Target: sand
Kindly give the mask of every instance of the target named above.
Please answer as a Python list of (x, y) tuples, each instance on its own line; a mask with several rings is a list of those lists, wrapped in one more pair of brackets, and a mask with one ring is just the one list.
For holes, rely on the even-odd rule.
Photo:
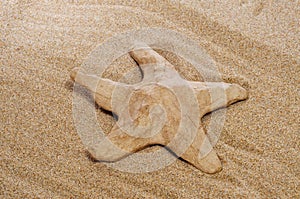
[[(300, 198), (300, 142), (299, 127), (300, 46), (299, 1), (234, 1), (198, 1), (194, 0), (182, 1), (53, 1), (1, 1), (0, 48), (0, 91), (1, 113), (0, 117), (1, 151), (0, 198), (244, 198)], [(215, 60), (225, 82), (237, 83), (245, 87), (251, 96), (248, 100), (234, 104), (226, 109), (226, 119), (218, 142), (215, 148), (223, 163), (223, 171), (213, 175), (206, 174), (181, 160), (177, 160), (171, 165), (155, 172), (136, 174), (118, 171), (102, 163), (93, 162), (89, 157), (76, 131), (72, 116), (72, 84), (69, 77), (71, 69), (82, 64), (85, 59), (94, 48), (114, 35), (127, 31), (145, 27), (162, 27), (177, 31), (193, 39)], [(128, 69), (136, 67), (134, 62), (127, 56), (123, 56), (114, 62), (103, 76), (118, 81)], [(190, 80), (200, 80), (200, 78), (188, 63), (169, 53), (162, 52), (178, 69), (182, 76)], [(114, 121), (112, 116), (98, 109), (97, 113), (99, 124), (107, 133)], [(206, 127), (210, 119), (209, 114), (203, 120)], [(128, 82), (135, 81), (129, 77)]]

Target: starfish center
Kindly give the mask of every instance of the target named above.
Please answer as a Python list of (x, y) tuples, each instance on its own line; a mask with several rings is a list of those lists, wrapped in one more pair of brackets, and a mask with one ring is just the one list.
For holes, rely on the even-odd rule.
[[(124, 113), (121, 113), (122, 117), (120, 119), (119, 126), (128, 134), (135, 137), (144, 138), (149, 138), (157, 136), (165, 136), (163, 132), (175, 132), (178, 127), (180, 120), (180, 105), (175, 94), (173, 93), (171, 89), (155, 83), (149, 83), (151, 84), (144, 85), (134, 90), (129, 97), (128, 108), (124, 109)], [(121, 122), (124, 120), (128, 121), (128, 117), (133, 122), (130, 124)], [(170, 136), (165, 139), (169, 140)]]

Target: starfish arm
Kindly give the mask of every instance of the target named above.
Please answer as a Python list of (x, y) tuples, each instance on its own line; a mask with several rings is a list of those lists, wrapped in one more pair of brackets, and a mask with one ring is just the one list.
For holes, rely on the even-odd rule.
[(142, 70), (145, 76), (146, 73), (152, 73), (152, 74), (157, 71), (162, 70), (163, 67), (161, 66), (166, 66), (167, 68), (175, 70), (174, 66), (170, 63), (163, 57), (151, 48), (145, 44), (143, 44), (143, 45), (135, 47), (129, 54), (138, 64)]
[(76, 82), (83, 86), (93, 93), (95, 102), (101, 107), (109, 111), (112, 111), (112, 95), (117, 86), (119, 90), (121, 88), (124, 86), (124, 88), (127, 86), (117, 82), (108, 79), (100, 78), (94, 75), (90, 75), (83, 72), (78, 68), (74, 68), (71, 73), (71, 79)]
[(141, 150), (152, 143), (151, 139), (146, 139), (133, 137), (129, 135), (120, 129), (116, 123), (112, 130), (106, 138), (104, 138), (102, 142), (98, 143), (96, 147), (92, 147), (88, 148), (89, 153), (90, 153), (93, 158), (100, 161), (113, 162), (117, 161), (133, 153)]
[(195, 138), (193, 142), (181, 157), (182, 158), (204, 172), (209, 173), (216, 173), (222, 170), (222, 165), (220, 160), (216, 153), (212, 147), (202, 127), (200, 127)]
[(246, 90), (240, 86), (236, 84), (232, 84), (219, 82), (190, 82), (190, 84), (194, 90), (194, 91), (196, 95), (203, 115), (209, 112), (222, 108), (226, 107), (238, 101), (243, 100), (248, 98), (248, 94)]

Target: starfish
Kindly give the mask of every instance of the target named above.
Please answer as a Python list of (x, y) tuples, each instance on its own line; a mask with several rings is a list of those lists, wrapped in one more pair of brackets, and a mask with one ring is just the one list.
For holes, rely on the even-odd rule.
[[(204, 172), (209, 173), (216, 173), (222, 169), (222, 165), (219, 158), (206, 135), (201, 122), (201, 118), (206, 114), (213, 111), (227, 106), (238, 101), (246, 99), (248, 96), (247, 91), (239, 85), (220, 82), (205, 82), (187, 81), (180, 76), (173, 65), (151, 48), (148, 46), (134, 48), (129, 54), (134, 59), (141, 69), (143, 76), (142, 81), (133, 85), (117, 82), (87, 73), (79, 68), (74, 68), (71, 73), (71, 79), (83, 86), (93, 93), (95, 102), (101, 107), (118, 115), (118, 120), (106, 138), (95, 146), (86, 148), (94, 160), (113, 162), (121, 159), (133, 153), (155, 144), (166, 146), (177, 155)], [(183, 143), (187, 138), (193, 138), (182, 151)], [(179, 128), (184, 129), (181, 133), (177, 133)], [(183, 134), (191, 131), (195, 131), (193, 135), (191, 133)], [(186, 106), (188, 110), (180, 110)], [(186, 121), (182, 128), (182, 120)], [(189, 114), (196, 111), (197, 114)], [(195, 101), (191, 100), (194, 95)]]

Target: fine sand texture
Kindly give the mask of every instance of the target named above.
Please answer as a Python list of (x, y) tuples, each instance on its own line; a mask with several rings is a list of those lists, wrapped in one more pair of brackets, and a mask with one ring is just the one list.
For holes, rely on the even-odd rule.
[[(112, 0), (91, 0), (65, 1), (5, 0), (0, 2), (0, 155), (0, 198), (300, 198), (300, 87), (300, 4), (298, 0), (291, 1), (231, 0), (227, 1), (177, 0), (136, 0), (132, 1)], [(216, 174), (206, 174), (178, 158), (173, 164), (153, 172), (137, 174), (119, 171), (106, 164), (93, 161), (89, 156), (77, 132), (73, 118), (73, 84), (69, 76), (72, 69), (81, 65), (92, 50), (112, 37), (122, 33), (147, 27), (162, 28), (176, 31), (190, 38), (208, 53), (215, 62), (224, 82), (239, 84), (249, 91), (249, 99), (234, 104), (226, 109), (216, 111), (217, 115), (227, 114), (219, 138), (214, 148), (223, 164), (223, 170)], [(131, 83), (140, 81), (141, 76), (136, 64), (126, 53), (111, 63), (101, 76), (112, 80)], [(199, 81), (203, 80), (201, 76), (190, 63), (174, 53), (158, 50), (179, 72), (181, 76), (189, 80)], [(95, 106), (98, 124), (107, 134), (115, 123), (114, 116)], [(210, 113), (203, 118), (204, 126), (207, 130), (212, 118)], [(140, 153), (146, 153), (160, 149), (160, 146), (154, 146)], [(123, 76), (129, 71), (133, 71), (132, 75)]]

